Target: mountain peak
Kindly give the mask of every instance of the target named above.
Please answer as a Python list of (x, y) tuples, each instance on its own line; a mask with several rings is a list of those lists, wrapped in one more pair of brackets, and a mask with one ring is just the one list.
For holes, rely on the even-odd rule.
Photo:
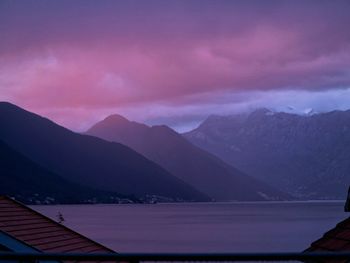
[(255, 110), (250, 114), (253, 115), (265, 115), (269, 116), (274, 114), (274, 111), (271, 110), (267, 108), (259, 108)]
[(18, 106), (6, 101), (0, 101), (0, 107), (3, 109), (10, 109), (25, 110), (18, 107)]
[(0, 105), (12, 105), (15, 106), (9, 102), (5, 101), (0, 101)]
[(319, 113), (312, 108), (308, 108), (303, 111), (304, 115), (309, 116), (317, 114), (317, 113)]
[(108, 122), (109, 124), (109, 122), (114, 123), (119, 122), (117, 123), (122, 123), (131, 122), (128, 119), (121, 115), (117, 114), (113, 114), (111, 115), (110, 115), (103, 120), (104, 122)]

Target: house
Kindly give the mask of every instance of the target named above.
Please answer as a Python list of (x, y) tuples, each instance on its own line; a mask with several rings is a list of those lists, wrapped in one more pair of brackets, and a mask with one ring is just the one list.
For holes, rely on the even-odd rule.
[(59, 223), (8, 197), (4, 196), (0, 196), (0, 252), (10, 251), (15, 252), (25, 252), (40, 253), (44, 252), (67, 253), (115, 253), (114, 251), (76, 232)]

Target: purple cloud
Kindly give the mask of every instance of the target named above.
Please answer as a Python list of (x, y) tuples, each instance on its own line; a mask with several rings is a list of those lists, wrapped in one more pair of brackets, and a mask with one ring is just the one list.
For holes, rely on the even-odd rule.
[(238, 105), (235, 98), (243, 93), (250, 97), (260, 92), (274, 93), (296, 91), (309, 97), (314, 92), (338, 91), (350, 87), (350, 32), (347, 28), (350, 23), (350, 1), (245, 1), (207, 0), (95, 1), (5, 1), (0, 2), (0, 99), (10, 101), (53, 118), (61, 123), (77, 129), (82, 129), (74, 123), (79, 115), (82, 123), (88, 123), (99, 117), (89, 117), (93, 111), (101, 116), (115, 110), (130, 112), (139, 119), (147, 120), (164, 119), (162, 114), (151, 113), (144, 108), (167, 109), (168, 118), (178, 118), (168, 105), (190, 109), (183, 113), (192, 116), (190, 111), (200, 109), (208, 115), (215, 110), (207, 105), (220, 105), (220, 94), (232, 94), (229, 105)]

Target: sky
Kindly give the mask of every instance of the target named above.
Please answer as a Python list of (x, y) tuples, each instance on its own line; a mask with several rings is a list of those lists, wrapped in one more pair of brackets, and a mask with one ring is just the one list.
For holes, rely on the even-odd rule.
[(111, 0), (25, 0), (1, 0), (0, 5), (0, 101), (8, 101), (49, 118), (64, 126), (77, 131), (84, 131), (94, 123), (111, 114), (121, 114), (130, 119), (151, 124), (166, 124), (181, 132), (192, 129), (211, 114), (227, 115), (262, 107), (283, 111), (292, 109), (299, 114), (312, 108), (319, 112), (350, 108), (350, 0), (317, 0), (299, 1), (247, 0), (243, 1), (227, 0), (132, 0), (125, 1)]

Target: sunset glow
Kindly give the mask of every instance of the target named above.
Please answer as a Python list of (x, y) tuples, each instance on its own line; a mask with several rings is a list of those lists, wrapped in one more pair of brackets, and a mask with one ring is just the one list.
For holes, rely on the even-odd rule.
[[(319, 111), (350, 107), (350, 30), (349, 1), (252, 1), (196, 0), (110, 1), (5, 1), (0, 1), (0, 100), (9, 101), (48, 117), (74, 130), (84, 130), (92, 123), (112, 113), (126, 114), (129, 118), (150, 123), (165, 123), (180, 130), (192, 126), (210, 114), (226, 114), (261, 106), (279, 108), (290, 106), (302, 109), (315, 106)], [(330, 101), (324, 98), (328, 96), (332, 97)]]

